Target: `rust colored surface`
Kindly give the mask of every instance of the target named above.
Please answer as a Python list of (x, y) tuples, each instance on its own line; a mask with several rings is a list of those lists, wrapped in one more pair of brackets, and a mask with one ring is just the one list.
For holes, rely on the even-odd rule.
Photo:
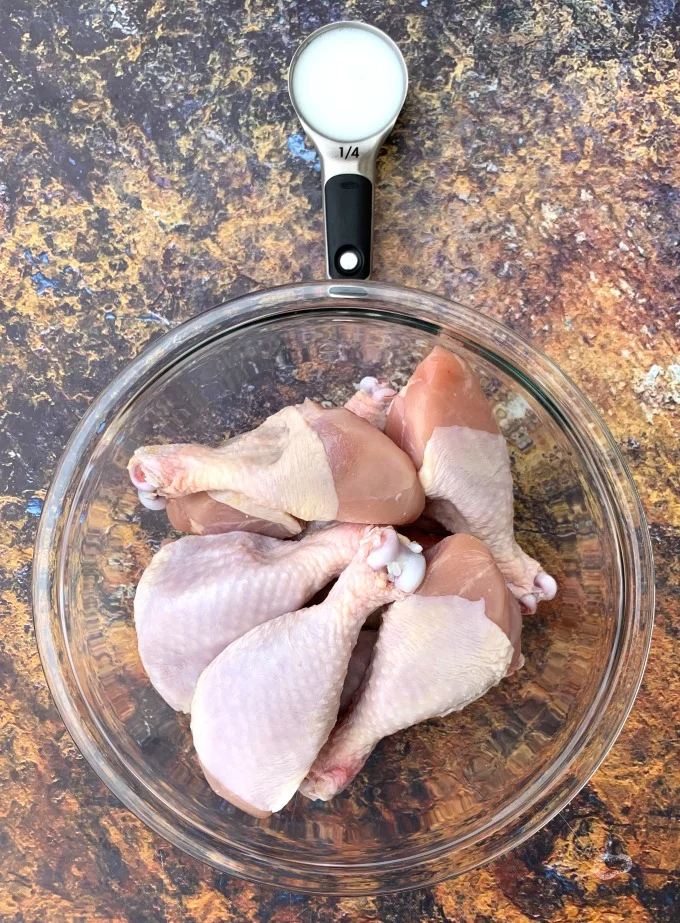
[[(231, 0), (92, 0), (85, 2), (7, 0), (0, 9), (0, 296), (2, 421), (0, 549), (0, 920), (139, 923), (191, 921), (520, 923), (527, 920), (668, 923), (680, 916), (677, 716), (680, 710), (677, 641), (680, 624), (680, 479), (678, 475), (680, 360), (678, 251), (680, 218), (678, 19), (673, 0), (558, 0), (345, 2), (241, 3)], [(288, 103), (284, 71), (299, 39), (322, 23), (342, 18), (364, 19), (383, 27), (402, 45), (413, 85), (404, 115), (381, 160), (374, 277), (454, 297), (518, 329), (565, 369), (598, 407), (623, 450), (642, 496), (655, 544), (658, 604), (651, 658), (638, 700), (619, 741), (584, 791), (538, 835), (506, 858), (435, 889), (370, 899), (318, 899), (266, 890), (222, 875), (171, 848), (118, 803), (79, 756), (50, 700), (36, 649), (30, 610), (31, 549), (46, 487), (69, 434), (93, 398), (143, 345), (178, 322), (234, 293), (323, 274), (320, 177)]]

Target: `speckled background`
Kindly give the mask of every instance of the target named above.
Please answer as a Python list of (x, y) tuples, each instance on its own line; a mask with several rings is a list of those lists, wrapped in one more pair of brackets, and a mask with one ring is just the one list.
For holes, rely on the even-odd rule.
[[(0, 321), (3, 330), (0, 579), (0, 921), (273, 921), (457, 921), (621, 921), (661, 923), (679, 918), (678, 673), (680, 510), (677, 462), (680, 368), (678, 327), (680, 218), (678, 13), (672, 0), (429, 0), (364, 2), (173, 0), (6, 0), (0, 7)], [(658, 607), (652, 654), (636, 707), (610, 756), (578, 798), (526, 846), (486, 868), (434, 889), (369, 900), (314, 899), (250, 886), (192, 861), (154, 835), (117, 803), (79, 756), (50, 700), (35, 647), (29, 597), (32, 543), (48, 480), (69, 434), (94, 396), (145, 343), (176, 323), (234, 293), (322, 274), (324, 266), (318, 167), (300, 134), (285, 91), (285, 68), (300, 38), (330, 19), (363, 18), (385, 28), (402, 45), (413, 83), (404, 116), (385, 149), (378, 197), (375, 277), (449, 295), (509, 323), (554, 358), (597, 404), (628, 459), (649, 517), (657, 562)]]

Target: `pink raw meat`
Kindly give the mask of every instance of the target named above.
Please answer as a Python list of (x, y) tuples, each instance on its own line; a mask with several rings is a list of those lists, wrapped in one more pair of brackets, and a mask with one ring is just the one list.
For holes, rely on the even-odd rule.
[(428, 501), (426, 514), (442, 523), (449, 531), (470, 533), (487, 544), (512, 591), (529, 611), (535, 611), (537, 601), (554, 598), (556, 583), (534, 559), (525, 554), (515, 540), (513, 525), (513, 487), (508, 449), (475, 374), (460, 357), (440, 347), (436, 347), (416, 368), (405, 389), (392, 402), (385, 431), (413, 460)]
[[(365, 618), (379, 606), (404, 598), (422, 581), (425, 566), (423, 558), (403, 545), (392, 528), (371, 529), (355, 556), (322, 604), (288, 613), (256, 627), (229, 645), (201, 674), (192, 703), (191, 728), (198, 757), (210, 785), (220, 795), (248, 813), (261, 817), (283, 808), (297, 790), (336, 721), (349, 661)], [(388, 571), (400, 571), (391, 580)]]
[(426, 553), (427, 575), (416, 594), (394, 603), (386, 610), (366, 678), (348, 714), (339, 722), (299, 789), (308, 798), (328, 800), (338, 793), (354, 778), (380, 739), (419, 722), (459, 710), (481, 696), (522, 663), (520, 648), (521, 620), (520, 608), (509, 590), (487, 547), (469, 534), (448, 537)]

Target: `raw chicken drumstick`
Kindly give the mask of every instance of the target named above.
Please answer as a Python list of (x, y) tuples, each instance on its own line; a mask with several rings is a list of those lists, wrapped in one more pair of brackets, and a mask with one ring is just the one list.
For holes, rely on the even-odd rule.
[(519, 606), (509, 590), (487, 547), (470, 535), (449, 536), (425, 554), (428, 572), (417, 594), (396, 602), (387, 609), (368, 671), (356, 699), (319, 754), (299, 791), (310, 798), (328, 800), (342, 790), (356, 775), (380, 739), (419, 722), (460, 709), (481, 696), (523, 663), (520, 651), (521, 617)]
[(352, 559), (365, 530), (365, 525), (341, 524), (305, 535), (300, 541), (293, 542), (247, 533), (184, 537), (161, 548), (143, 573), (135, 597), (135, 623), (141, 660), (152, 685), (173, 709), (188, 712), (196, 684), (203, 669), (230, 643), (257, 625), (305, 605), (322, 587), (339, 575)]
[(529, 611), (535, 611), (538, 600), (554, 598), (557, 583), (541, 567), (539, 563), (524, 553), (515, 540), (513, 526), (513, 487), (507, 446), (478, 381), (470, 367), (459, 357), (440, 347), (436, 347), (416, 368), (405, 388), (392, 402), (385, 431), (412, 459), (419, 471), (419, 477), (429, 502), (425, 513), (441, 522), (449, 531), (473, 534), (487, 544), (513, 593)]
[(380, 606), (403, 598), (418, 587), (424, 575), (425, 559), (400, 541), (393, 528), (369, 529), (353, 559), (322, 604), (280, 616), (251, 630), (227, 647), (201, 674), (192, 702), (191, 725), (195, 747), (207, 780), (217, 793), (248, 813), (262, 817), (283, 808), (295, 793), (335, 724), (350, 656), (367, 615)]
[(215, 449), (193, 444), (142, 447), (135, 452), (128, 466), (132, 483), (148, 498), (178, 498), (201, 491), (209, 491), (211, 497), (254, 517), (285, 526), (292, 534), (301, 529), (298, 520), (344, 521), (361, 523), (406, 524), (419, 516), (424, 506), (424, 494), (411, 459), (377, 428), (345, 408), (324, 409), (311, 401), (282, 409), (254, 430)]
[[(303, 527), (295, 518), (284, 517), (274, 522), (244, 512), (213, 496), (205, 490), (170, 499), (159, 495), (157, 490), (139, 489), (140, 502), (152, 510), (165, 509), (171, 524), (177, 531), (198, 534), (220, 534), (233, 531), (248, 531), (279, 538), (287, 538), (300, 533)], [(386, 381), (380, 381), (372, 377), (366, 377), (360, 382), (359, 389), (345, 404), (345, 408), (368, 422), (382, 432), (385, 427), (388, 407), (396, 393)]]

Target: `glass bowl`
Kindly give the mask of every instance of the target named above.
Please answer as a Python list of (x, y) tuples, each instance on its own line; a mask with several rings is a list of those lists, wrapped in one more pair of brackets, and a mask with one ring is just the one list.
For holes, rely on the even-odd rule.
[[(323, 893), (366, 894), (429, 885), (494, 858), (525, 840), (559, 811), (587, 781), (614, 742), (631, 707), (643, 673), (653, 621), (653, 561), (643, 511), (624, 462), (600, 417), (576, 387), (539, 351), (490, 318), (435, 296), (383, 284), (307, 283), (250, 294), (210, 310), (164, 335), (127, 367), (92, 405), (65, 450), (47, 497), (37, 540), (34, 571), (34, 607), (38, 644), (50, 688), (67, 727), (84, 756), (117, 797), (158, 833), (189, 853), (225, 872), (281, 888)], [(135, 447), (150, 442), (213, 441), (253, 427), (275, 410), (308, 397), (342, 403), (364, 375), (387, 377), (400, 386), (436, 342), (457, 349), (477, 369), (509, 443), (515, 475), (518, 540), (558, 579), (559, 596), (525, 619), (523, 646), (527, 666), (461, 713), (423, 724), (383, 741), (351, 787), (330, 803), (312, 803), (298, 795), (284, 811), (262, 821), (249, 817), (216, 796), (206, 784), (193, 751), (187, 716), (175, 714), (151, 688), (138, 657), (131, 607), (136, 585), (153, 552), (170, 531), (163, 515), (142, 509), (125, 469)]]

